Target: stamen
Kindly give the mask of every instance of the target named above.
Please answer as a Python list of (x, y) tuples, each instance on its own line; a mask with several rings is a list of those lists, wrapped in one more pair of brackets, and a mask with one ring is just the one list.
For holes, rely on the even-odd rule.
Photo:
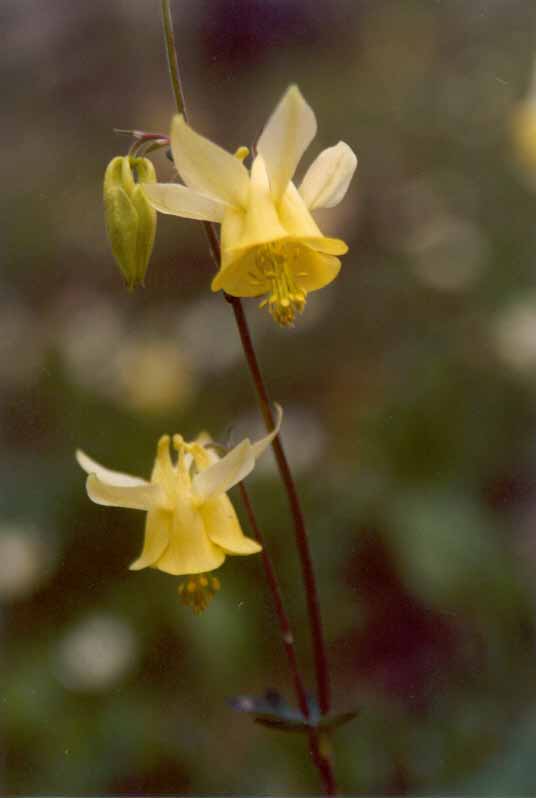
[(217, 591), (219, 591), (221, 585), (219, 579), (212, 577), (208, 578), (206, 574), (190, 575), (186, 581), (179, 584), (178, 591), (181, 603), (185, 606), (189, 606), (196, 615), (203, 612), (208, 606)]
[[(290, 261), (295, 262), (299, 256), (299, 252), (297, 248), (293, 249), (276, 242), (264, 246), (256, 255), (256, 266), (264, 279), (269, 281), (271, 290), (270, 295), (259, 304), (261, 308), (268, 304), (270, 313), (277, 322), (283, 326), (292, 326), (297, 313), (302, 313), (305, 305), (307, 292), (296, 284), (294, 272), (290, 269)], [(306, 272), (299, 272), (296, 276), (306, 276)]]

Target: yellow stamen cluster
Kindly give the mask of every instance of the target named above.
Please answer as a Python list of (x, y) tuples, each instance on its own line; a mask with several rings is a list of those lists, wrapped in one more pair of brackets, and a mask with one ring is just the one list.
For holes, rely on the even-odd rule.
[[(250, 275), (253, 284), (269, 281), (270, 285), (270, 295), (260, 303), (260, 307), (268, 305), (271, 316), (282, 326), (292, 326), (296, 315), (302, 313), (306, 303), (306, 291), (298, 287), (289, 263), (298, 259), (300, 252), (296, 249), (292, 250), (286, 243), (276, 242), (271, 242), (260, 248), (255, 261), (257, 273)], [(304, 272), (298, 276), (306, 276)]]
[(203, 612), (208, 606), (214, 596), (220, 589), (221, 585), (219, 579), (215, 577), (209, 577), (203, 573), (198, 575), (192, 575), (184, 582), (180, 584), (178, 590), (182, 604), (189, 607), (197, 614)]

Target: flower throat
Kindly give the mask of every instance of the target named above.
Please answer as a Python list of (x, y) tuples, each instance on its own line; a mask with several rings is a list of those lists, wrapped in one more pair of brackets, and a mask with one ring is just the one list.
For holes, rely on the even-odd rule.
[[(260, 308), (268, 305), (271, 316), (282, 326), (293, 326), (296, 314), (302, 313), (306, 303), (306, 291), (298, 287), (296, 282), (291, 264), (297, 260), (300, 254), (299, 248), (289, 246), (287, 242), (276, 242), (263, 245), (256, 254), (255, 260), (256, 272), (251, 275), (253, 283), (259, 284), (269, 282), (270, 286), (270, 294), (260, 304)], [(297, 277), (303, 277), (308, 276), (306, 272), (298, 272)]]

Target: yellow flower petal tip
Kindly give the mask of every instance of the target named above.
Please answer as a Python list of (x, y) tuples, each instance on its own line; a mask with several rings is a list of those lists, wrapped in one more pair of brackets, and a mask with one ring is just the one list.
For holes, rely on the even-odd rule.
[(189, 443), (180, 435), (163, 435), (157, 443), (155, 460), (150, 481), (105, 468), (80, 451), (76, 453), (77, 462), (88, 475), (86, 484), (89, 498), (98, 504), (146, 511), (145, 539), (141, 554), (129, 567), (135, 571), (150, 567), (173, 575), (189, 577), (179, 588), (182, 603), (199, 612), (206, 608), (220, 587), (219, 580), (207, 574), (221, 566), (228, 556), (245, 556), (259, 552), (262, 547), (254, 540), (245, 536), (227, 492), (253, 470), (256, 461), (263, 453), (279, 431), (282, 415), (281, 407), (277, 406), (277, 423), (275, 429), (259, 441), (243, 440), (221, 459), (205, 433)]
[(293, 182), (294, 173), (302, 156), (316, 134), (317, 126), (315, 115), (296, 85), (291, 85), (280, 100), (258, 139), (257, 153), (248, 172), (243, 162), (249, 154), (247, 147), (239, 147), (233, 156), (191, 129), (182, 116), (175, 116), (172, 127), (171, 142), (175, 165), (185, 185), (155, 185), (147, 190), (146, 196), (156, 210), (184, 217), (221, 223), (221, 263), (211, 287), (237, 297), (265, 296), (260, 306), (267, 306), (273, 318), (283, 326), (292, 326), (297, 316), (303, 312), (308, 294), (329, 284), (337, 277), (341, 266), (339, 257), (349, 250), (344, 241), (324, 237), (312, 216), (314, 209), (335, 207), (344, 197), (357, 167), (357, 158), (349, 145), (341, 141), (320, 153), (310, 166), (299, 188)]

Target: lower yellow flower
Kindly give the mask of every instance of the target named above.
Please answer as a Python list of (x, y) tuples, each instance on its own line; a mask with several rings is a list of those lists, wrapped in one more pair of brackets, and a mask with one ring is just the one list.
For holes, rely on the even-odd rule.
[[(255, 443), (246, 438), (221, 459), (209, 445), (208, 436), (202, 435), (192, 442), (187, 442), (180, 436), (162, 436), (158, 443), (156, 457), (150, 481), (106, 469), (79, 450), (76, 455), (79, 464), (87, 474), (86, 489), (91, 500), (100, 505), (137, 509), (147, 512), (144, 546), (141, 554), (129, 567), (134, 570), (152, 567), (170, 574), (190, 577), (179, 589), (182, 601), (197, 611), (203, 610), (219, 587), (219, 580), (205, 576), (222, 565), (227, 555), (247, 555), (261, 551), (261, 545), (245, 536), (227, 493), (253, 470), (257, 458), (264, 452), (278, 432), (283, 412), (278, 406), (277, 426), (271, 433)], [(171, 445), (177, 454), (176, 458), (171, 458)]]

